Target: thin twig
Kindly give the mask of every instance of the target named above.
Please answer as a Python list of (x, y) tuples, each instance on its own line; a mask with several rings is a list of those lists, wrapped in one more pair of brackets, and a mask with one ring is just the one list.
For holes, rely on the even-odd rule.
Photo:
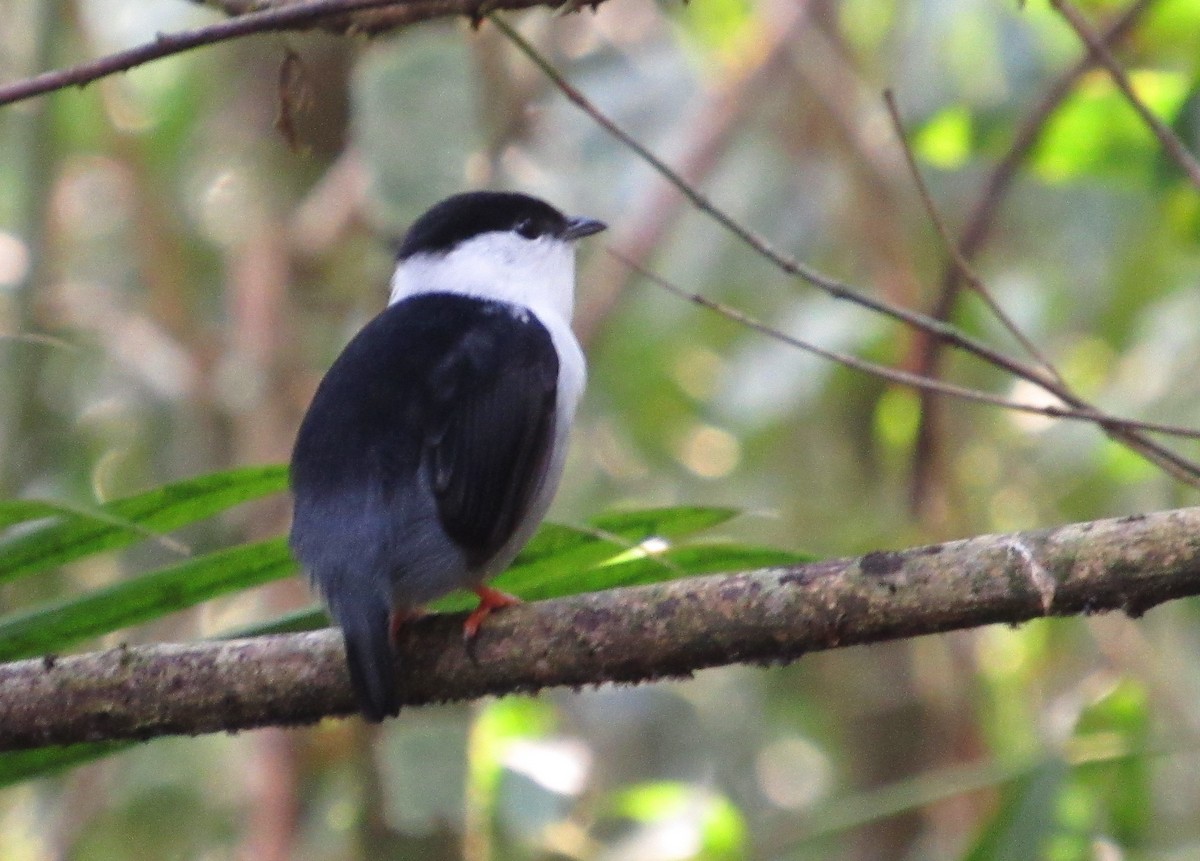
[[(353, 12), (392, 6), (403, 17), (394, 20), (393, 25), (412, 23), (433, 18), (460, 15), (477, 19), (482, 8), (522, 9), (537, 5), (558, 6), (558, 0), (306, 0), (294, 4), (255, 11), (212, 24), (174, 33), (159, 34), (154, 41), (73, 66), (50, 71), (0, 86), (0, 106), (9, 104), (72, 86), (82, 86), (104, 77), (168, 56), (186, 52), (195, 48), (258, 33), (306, 29)], [(346, 28), (353, 29), (352, 19)]]
[[(1091, 411), (1090, 405), (1062, 386), (1046, 372), (990, 347), (945, 322), (869, 296), (846, 284), (830, 278), (774, 249), (768, 242), (741, 224), (682, 178), (665, 163), (620, 127), (566, 80), (546, 58), (498, 15), (489, 12), (488, 17), (514, 44), (523, 54), (543, 72), (567, 98), (683, 193), (695, 206), (784, 272), (798, 277), (838, 299), (842, 299), (907, 324), (1046, 390), (1073, 408)], [(1200, 466), (1134, 430), (1123, 430), (1118, 422), (1099, 421), (1106, 433), (1120, 440), (1181, 482), (1200, 488)]]
[(1136, 93), (1128, 76), (1113, 54), (1076, 7), (1067, 0), (1051, 0), (1051, 5), (1064, 17), (1100, 64), (1104, 66), (1119, 89), (1156, 137), (1165, 152), (1183, 171), (1196, 188), (1200, 190), (1200, 164), (1174, 132), (1156, 116)]
[(681, 177), (663, 161), (615, 123), (563, 77), (533, 46), (499, 16), (489, 12), (488, 18), (508, 36), (523, 54), (541, 70), (567, 98), (672, 184), (700, 210), (785, 273), (798, 277), (837, 299), (845, 300), (922, 330), (1017, 376), (1039, 385), (1045, 385), (1047, 379), (1041, 371), (989, 347), (951, 326), (920, 313), (896, 306), (865, 294), (850, 285), (829, 277), (774, 249), (767, 240), (745, 227)]
[(894, 93), (887, 89), (882, 95), (911, 175), (927, 214), (939, 237), (954, 269), (985, 303), (1000, 323), (1034, 360), (1062, 386), (1067, 384), (1052, 363), (1016, 324), (998, 303), (968, 262), (952, 238), (939, 212), (912, 150)]
[(1144, 431), (1200, 440), (1200, 430), (1167, 424), (1121, 418), (1090, 408), (1077, 408), (1030, 404), (987, 392), (921, 376), (915, 373), (865, 360), (853, 355), (822, 347), (774, 328), (735, 308), (682, 288), (609, 247), (608, 253), (644, 278), (670, 293), (707, 309), (770, 338), (845, 366), (893, 383), (965, 400), (1053, 418), (1086, 421), (1092, 423), (1111, 423)]
[[(1039, 102), (1018, 126), (1008, 149), (989, 174), (976, 202), (967, 219), (957, 246), (964, 259), (971, 260), (981, 251), (989, 237), (1002, 202), (1012, 186), (1021, 165), (1039, 140), (1048, 120), (1073, 90), (1078, 79), (1097, 65), (1094, 56), (1088, 52), (1053, 81)], [(928, 487), (932, 480), (930, 467), (936, 452), (940, 449), (936, 439), (939, 404), (935, 395), (922, 392), (910, 496), (916, 508), (929, 496)], [(929, 313), (937, 319), (948, 321), (963, 282), (957, 269), (950, 265), (941, 278), (941, 290)], [(1155, 0), (1135, 0), (1104, 31), (1102, 38), (1106, 44), (1113, 44), (1128, 34), (1138, 20), (1153, 4)], [(928, 377), (937, 377), (943, 342), (930, 336), (919, 339), (914, 371)]]

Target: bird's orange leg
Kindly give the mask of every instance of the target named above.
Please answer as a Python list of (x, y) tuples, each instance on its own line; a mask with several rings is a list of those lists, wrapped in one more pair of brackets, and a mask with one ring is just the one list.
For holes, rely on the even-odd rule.
[(484, 620), (493, 610), (522, 603), (519, 598), (496, 589), (480, 584), (472, 589), (478, 596), (480, 600), (479, 606), (467, 617), (463, 625), (464, 639), (469, 642), (475, 639)]

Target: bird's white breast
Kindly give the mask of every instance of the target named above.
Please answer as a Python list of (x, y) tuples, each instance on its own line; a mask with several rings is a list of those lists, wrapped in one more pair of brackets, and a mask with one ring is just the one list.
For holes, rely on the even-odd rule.
[(415, 254), (399, 262), (392, 280), (390, 304), (420, 293), (444, 292), (509, 303), (532, 312), (549, 332), (559, 359), (554, 441), (546, 472), (531, 502), (530, 509), (505, 547), (488, 563), (484, 579), (502, 571), (533, 534), (548, 509), (562, 473), (570, 430), (586, 383), (586, 366), (583, 352), (570, 326), (574, 303), (575, 255), (572, 243), (545, 236), (531, 240), (510, 232), (489, 232), (463, 242), (447, 253)]

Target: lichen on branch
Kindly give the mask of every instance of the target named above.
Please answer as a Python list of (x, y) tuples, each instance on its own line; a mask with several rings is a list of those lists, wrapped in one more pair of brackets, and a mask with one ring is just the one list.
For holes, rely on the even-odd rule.
[[(433, 616), (413, 622), (402, 632), (398, 670), (407, 705), (615, 682), (640, 683), (734, 663), (772, 664), (794, 660), (808, 652), (1036, 618), (1118, 610), (1136, 617), (1159, 603), (1200, 593), (1200, 507), (1011, 534), (984, 536), (936, 545), (807, 564), (677, 580), (649, 586), (623, 588), (512, 607), (493, 615), (470, 650), (462, 642), (460, 616)], [(297, 725), (354, 713), (354, 702), (336, 630), (231, 641), (127, 647), (69, 657), (0, 664), (0, 751), (90, 741), (239, 730), (272, 725)]]

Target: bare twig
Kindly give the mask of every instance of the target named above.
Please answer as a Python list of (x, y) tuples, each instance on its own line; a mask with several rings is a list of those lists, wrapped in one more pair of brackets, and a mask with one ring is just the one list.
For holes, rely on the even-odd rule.
[[(1011, 187), (1021, 165), (1040, 138), (1047, 121), (1073, 90), (1078, 79), (1095, 66), (1095, 60), (1090, 51), (1053, 81), (1039, 102), (1020, 124), (1007, 151), (988, 176), (962, 231), (958, 249), (964, 259), (971, 260), (981, 251), (989, 236), (1002, 202)], [(928, 497), (934, 454), (939, 448), (936, 438), (938, 402), (934, 394), (922, 393), (911, 496), (915, 503)], [(941, 279), (941, 290), (929, 313), (937, 319), (948, 321), (963, 282), (956, 267), (949, 266)], [(1128, 33), (1139, 19), (1153, 4), (1154, 0), (1135, 0), (1106, 29), (1101, 37), (1105, 44), (1114, 44)], [(943, 342), (931, 337), (922, 337), (919, 342), (914, 371), (926, 377), (937, 377)]]
[(1200, 190), (1200, 162), (1190, 153), (1176, 134), (1153, 113), (1135, 91), (1127, 74), (1099, 35), (1095, 32), (1079, 10), (1068, 0), (1051, 0), (1051, 5), (1064, 17), (1100, 64), (1104, 66), (1115, 83), (1135, 110), (1154, 134), (1165, 152), (1184, 172), (1195, 187)]
[[(1061, 385), (1048, 373), (984, 344), (945, 322), (867, 295), (848, 285), (828, 277), (773, 248), (767, 241), (744, 226), (681, 177), (664, 162), (619, 126), (565, 79), (537, 50), (498, 15), (489, 12), (488, 17), (555, 85), (568, 99), (677, 188), (700, 210), (781, 270), (804, 280), (835, 298), (845, 300), (908, 325), (1046, 390), (1071, 407), (1083, 411), (1092, 410), (1091, 405)], [(1139, 453), (1181, 482), (1200, 487), (1200, 466), (1135, 430), (1123, 429), (1120, 423), (1097, 420), (1105, 432)]]
[(1008, 332), (1039, 365), (1061, 385), (1065, 385), (1065, 381), (1050, 361), (1024, 333), (998, 303), (977, 275), (952, 238), (938, 210), (920, 169), (909, 141), (895, 96), (890, 89), (884, 92), (884, 101), (910, 172), (928, 216), (938, 235), (957, 275), (976, 292)]
[[(349, 13), (393, 6), (388, 26), (398, 26), (439, 17), (465, 16), (477, 21), (483, 8), (522, 9), (540, 5), (556, 7), (562, 0), (307, 0), (301, 2), (253, 11), (221, 22), (175, 33), (159, 34), (154, 41), (71, 67), (50, 71), (0, 86), (0, 106), (74, 86), (82, 86), (104, 77), (168, 56), (185, 52), (195, 48), (258, 33), (307, 29), (338, 19), (344, 19), (343, 30), (356, 30), (355, 20)], [(262, 4), (250, 4), (258, 9)]]
[[(773, 91), (773, 81), (802, 31), (808, 28), (807, 4), (801, 0), (784, 0), (757, 6), (763, 32), (757, 43), (754, 62), (739, 66), (736, 71), (723, 77), (719, 86), (697, 113), (698, 119), (683, 137), (689, 142), (678, 158), (678, 174), (693, 187), (700, 184), (717, 166), (727, 146), (744, 125), (746, 115), (760, 103), (762, 96)], [(660, 176), (648, 184), (614, 230), (608, 243), (638, 263), (647, 264), (684, 211), (686, 200), (671, 183)], [(629, 283), (630, 270), (610, 256), (594, 256), (579, 282), (588, 288), (580, 298), (572, 324), (585, 346), (594, 340)]]
[(556, 86), (567, 98), (679, 190), (694, 206), (785, 273), (798, 277), (835, 298), (845, 300), (922, 330), (1017, 376), (1039, 385), (1047, 381), (1041, 372), (974, 339), (952, 326), (923, 314), (890, 304), (861, 292), (852, 286), (829, 277), (773, 248), (768, 241), (747, 228), (719, 207), (607, 116), (561, 75), (535, 48), (500, 17), (489, 12), (489, 17)]
[[(807, 652), (1048, 616), (1119, 610), (1135, 616), (1165, 601), (1200, 593), (1200, 509), (1193, 508), (1002, 536), (987, 536), (899, 552), (873, 552), (864, 557), (680, 580), (516, 606), (493, 616), (470, 652), (462, 643), (460, 616), (433, 616), (413, 622), (401, 634), (399, 672), (406, 705), (610, 682), (645, 682), (727, 663), (792, 661)], [(353, 703), (340, 635), (330, 630), (225, 642), (129, 647), (65, 658), (22, 661), (0, 666), (0, 750), (106, 739), (133, 739), (298, 724), (352, 713)]]
[(973, 402), (1054, 418), (1101, 423), (1119, 424), (1126, 428), (1200, 440), (1200, 430), (1167, 424), (1121, 418), (1089, 408), (1077, 408), (1030, 404), (987, 392), (921, 376), (915, 373), (869, 361), (850, 354), (824, 348), (776, 329), (735, 308), (681, 288), (609, 247), (608, 253), (640, 275), (670, 293), (714, 312), (770, 338), (845, 366), (893, 383)]

